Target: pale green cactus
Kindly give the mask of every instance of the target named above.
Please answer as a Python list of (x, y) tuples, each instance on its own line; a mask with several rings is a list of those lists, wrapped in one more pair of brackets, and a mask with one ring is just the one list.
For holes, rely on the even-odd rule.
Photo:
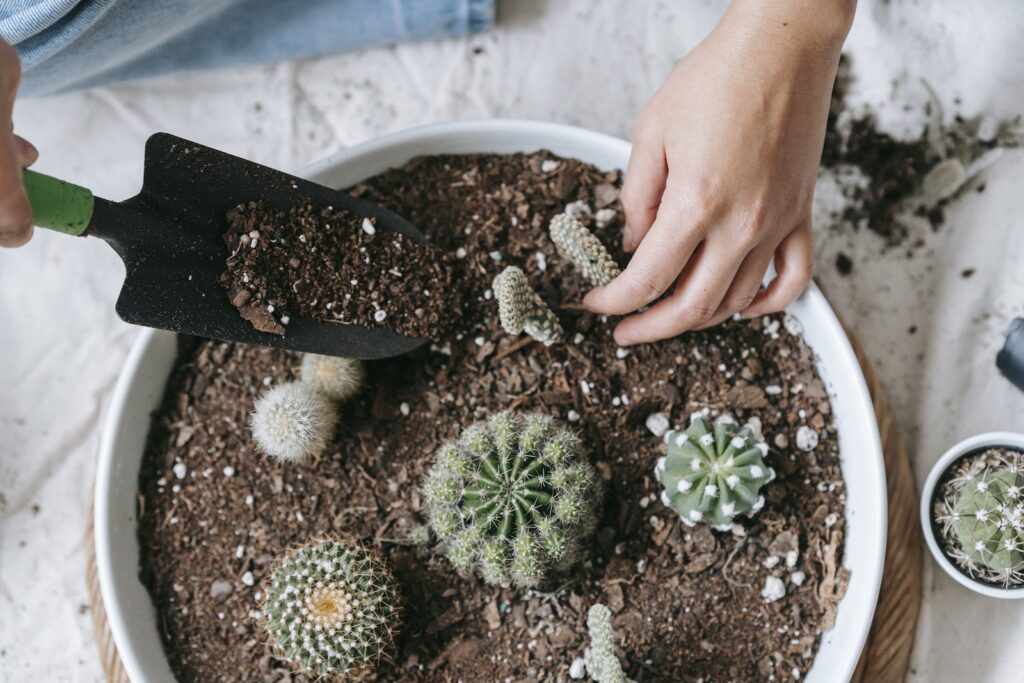
[(1024, 585), (1024, 469), (1021, 454), (987, 453), (978, 460), (966, 466), (943, 487), (944, 496), (940, 504), (938, 520), (942, 525), (948, 553), (955, 562), (971, 576), (1007, 587)]
[(492, 288), (499, 307), (499, 313), (502, 326), (509, 335), (518, 335), (525, 331), (530, 336), (548, 346), (562, 340), (563, 330), (557, 318), (551, 310), (530, 286), (523, 271), (515, 266), (508, 266), (493, 279)]
[(390, 658), (400, 619), (397, 585), (386, 565), (367, 550), (344, 542), (327, 540), (306, 546), (289, 555), (273, 574), (266, 595), (264, 610), (271, 639), (285, 657), (306, 671), (319, 675), (341, 674), (355, 675), (373, 669), (380, 660)]
[(579, 559), (581, 540), (592, 532), (596, 524), (596, 509), (601, 493), (600, 482), (590, 464), (581, 456), (579, 439), (547, 416), (536, 414), (519, 417), (505, 411), (467, 429), (458, 440), (442, 446), (424, 485), (424, 496), (429, 505), (431, 527), (444, 543), (447, 556), (459, 571), (475, 569), (490, 583), (523, 587), (535, 586), (552, 570), (566, 569)]
[(753, 515), (763, 507), (765, 501), (761, 488), (775, 477), (775, 471), (762, 460), (769, 450), (765, 443), (756, 439), (750, 425), (740, 428), (729, 416), (720, 416), (712, 426), (703, 416), (695, 413), (686, 432), (670, 431), (664, 436), (669, 453), (658, 460), (654, 474), (664, 488), (660, 498), (664, 504), (675, 509), (684, 523), (691, 526), (703, 521), (717, 530), (728, 530), (737, 515)]
[(301, 382), (337, 401), (342, 401), (352, 397), (357, 393), (364, 379), (364, 371), (362, 362), (356, 359), (314, 354), (310, 353), (303, 356), (300, 372)]
[(621, 274), (621, 270), (612, 258), (605, 247), (580, 221), (566, 213), (555, 216), (550, 222), (549, 233), (560, 254), (577, 268), (585, 280), (593, 287), (604, 286)]
[(276, 458), (289, 461), (295, 461), (320, 454), (329, 445), (337, 419), (337, 410), (334, 404), (323, 394), (302, 383), (283, 383), (272, 388), (256, 401), (250, 424), (254, 438), (262, 451)]
[(613, 630), (611, 624), (611, 613), (608, 607), (602, 604), (595, 604), (588, 611), (587, 622), (591, 644), (584, 654), (584, 661), (587, 672), (593, 680), (599, 683), (632, 683), (631, 679), (626, 676), (622, 666), (615, 653)]

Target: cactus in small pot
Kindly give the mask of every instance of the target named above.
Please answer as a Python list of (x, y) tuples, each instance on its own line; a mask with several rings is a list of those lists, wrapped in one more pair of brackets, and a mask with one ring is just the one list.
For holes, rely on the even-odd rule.
[(551, 221), (549, 227), (549, 234), (563, 258), (567, 259), (578, 269), (585, 280), (593, 287), (605, 286), (622, 272), (601, 242), (578, 220), (567, 213), (556, 215)]
[(942, 488), (943, 495), (938, 505), (937, 521), (941, 524), (945, 550), (959, 567), (973, 577), (1007, 587), (1024, 585), (1024, 455), (1014, 452), (989, 451), (979, 457), (962, 464)]
[(775, 471), (762, 460), (768, 451), (767, 445), (755, 438), (753, 429), (749, 426), (740, 427), (728, 416), (720, 416), (713, 425), (696, 413), (686, 431), (670, 431), (664, 436), (669, 454), (658, 459), (654, 474), (664, 488), (661, 497), (663, 503), (677, 511), (682, 522), (690, 526), (703, 521), (717, 530), (728, 530), (737, 515), (753, 515), (763, 507), (765, 500), (761, 492), (763, 486), (775, 478)]
[(260, 449), (275, 458), (290, 461), (295, 461), (320, 454), (330, 442), (337, 419), (337, 409), (328, 397), (303, 383), (292, 382), (280, 384), (267, 391), (256, 401), (250, 424), (253, 435)]
[(600, 482), (591, 465), (581, 456), (579, 439), (546, 415), (532, 414), (520, 417), (504, 411), (465, 430), (459, 439), (442, 447), (424, 484), (424, 494), (429, 506), (431, 528), (444, 543), (447, 556), (459, 571), (477, 570), (489, 583), (525, 587), (538, 585), (552, 569), (566, 569), (578, 560), (582, 539), (593, 531), (597, 521), (596, 510), (601, 494)]
[(339, 357), (309, 353), (303, 355), (300, 370), (300, 376), (302, 383), (336, 401), (343, 401), (355, 395), (362, 384), (365, 375), (362, 363), (357, 359)]
[(523, 271), (515, 266), (508, 266), (493, 279), (492, 288), (499, 307), (499, 315), (502, 326), (509, 335), (518, 335), (524, 332), (547, 346), (562, 340), (563, 330), (556, 316), (535, 291), (531, 288)]
[(587, 623), (591, 643), (584, 656), (585, 667), (591, 678), (598, 683), (632, 683), (631, 679), (627, 678), (619, 660), (615, 653), (613, 629), (611, 623), (611, 613), (608, 607), (602, 604), (593, 604), (588, 612)]
[(303, 547), (288, 555), (272, 575), (264, 606), (268, 630), (273, 642), (285, 657), (303, 669), (316, 675), (345, 674), (356, 676), (374, 668), (380, 660), (390, 658), (400, 619), (397, 585), (386, 565), (370, 552), (356, 545), (338, 541), (326, 540)]

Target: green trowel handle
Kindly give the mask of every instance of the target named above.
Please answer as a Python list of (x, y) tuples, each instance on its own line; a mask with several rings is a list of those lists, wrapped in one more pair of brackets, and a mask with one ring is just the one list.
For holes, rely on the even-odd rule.
[(24, 184), (33, 212), (35, 225), (70, 235), (79, 236), (87, 229), (93, 215), (94, 199), (92, 192), (86, 188), (26, 169), (23, 173)]

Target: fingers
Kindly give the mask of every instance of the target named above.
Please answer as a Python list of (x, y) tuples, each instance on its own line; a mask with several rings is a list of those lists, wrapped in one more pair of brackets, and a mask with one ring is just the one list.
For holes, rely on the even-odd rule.
[(740, 312), (742, 317), (749, 318), (782, 310), (800, 296), (811, 280), (813, 265), (813, 242), (810, 217), (808, 215), (798, 229), (790, 233), (780, 244), (775, 254), (776, 277), (765, 289), (759, 292), (750, 306)]
[(688, 217), (679, 199), (681, 195), (670, 189), (665, 192), (654, 224), (644, 237), (624, 272), (608, 285), (591, 290), (584, 299), (583, 303), (589, 310), (600, 313), (620, 315), (632, 312), (654, 301), (671, 287), (703, 238), (705, 229)]
[(30, 239), (32, 232), (32, 210), (25, 192), (22, 177), (22, 168), (35, 160), (38, 155), (34, 147), (27, 143), (23, 146), (14, 135), (0, 137), (0, 247), (19, 247)]
[(628, 318), (618, 325), (614, 333), (616, 342), (621, 346), (650, 342), (676, 336), (709, 320), (718, 309), (740, 267), (741, 257), (727, 240), (710, 240), (703, 243), (682, 274), (673, 295), (660, 301), (645, 312)]
[(39, 154), (38, 150), (32, 143), (17, 135), (14, 136), (15, 141), (17, 162), (20, 168), (24, 169), (33, 164), (38, 158)]
[(626, 220), (626, 226), (623, 236), (623, 249), (628, 252), (633, 252), (654, 223), (665, 188), (668, 169), (662, 141), (646, 132), (638, 125), (620, 196)]
[(13, 134), (12, 111), (20, 74), (20, 66), (15, 50), (0, 40), (0, 198), (0, 247), (15, 247), (24, 244), (32, 235), (32, 212), (24, 188), (22, 177), (22, 168), (35, 161), (38, 153), (32, 145)]
[(763, 280), (774, 255), (775, 245), (771, 244), (765, 244), (759, 246), (750, 252), (743, 261), (732, 283), (714, 315), (708, 321), (694, 327), (695, 330), (705, 329), (719, 324), (735, 314), (749, 307), (761, 288)]

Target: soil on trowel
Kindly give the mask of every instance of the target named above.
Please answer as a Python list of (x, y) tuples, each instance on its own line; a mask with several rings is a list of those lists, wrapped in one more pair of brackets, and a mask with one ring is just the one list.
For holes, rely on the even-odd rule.
[(272, 210), (256, 201), (234, 207), (227, 215), (228, 232), (223, 236), (229, 251), (226, 270), (220, 278), (232, 304), (257, 330), (284, 335), (292, 317), (303, 316), (340, 324), (354, 324), (370, 328), (383, 327), (411, 337), (441, 340), (461, 321), (464, 304), (452, 282), (461, 276), (452, 269), (454, 258), (430, 246), (418, 244), (404, 235), (378, 229), (375, 219), (362, 218), (346, 211), (304, 203), (286, 212)]

